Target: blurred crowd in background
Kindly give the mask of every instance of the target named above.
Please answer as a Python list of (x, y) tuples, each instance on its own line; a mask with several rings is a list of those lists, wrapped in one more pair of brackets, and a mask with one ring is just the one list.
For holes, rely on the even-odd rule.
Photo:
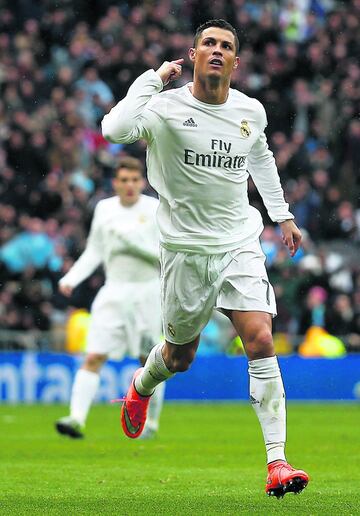
[[(99, 200), (111, 194), (111, 175), (119, 157), (128, 154), (145, 160), (143, 141), (132, 145), (109, 144), (101, 136), (100, 121), (113, 105), (125, 95), (129, 86), (139, 74), (150, 68), (157, 69), (163, 61), (185, 57), (182, 77), (175, 87), (191, 80), (192, 70), (187, 55), (196, 27), (207, 19), (225, 18), (238, 29), (241, 65), (234, 73), (232, 86), (263, 102), (268, 115), (267, 137), (275, 156), (288, 202), (304, 235), (303, 248), (294, 259), (290, 259), (278, 229), (268, 218), (258, 194), (250, 181), (250, 202), (261, 209), (266, 226), (262, 239), (270, 277), (276, 291), (279, 314), (275, 321), (275, 331), (293, 335), (304, 334), (310, 326), (316, 325), (344, 338), (348, 348), (360, 348), (360, 263), (357, 256), (360, 239), (360, 64), (360, 0), (339, 1), (331, 0), (256, 1), (236, 0), (152, 0), (136, 1), (92, 0), (90, 9), (87, 0), (0, 0), (0, 329), (48, 331), (65, 323), (70, 306), (88, 308), (103, 279), (101, 270), (75, 290), (70, 301), (58, 293), (57, 282), (83, 250), (94, 207)], [(148, 185), (147, 194), (156, 195)]]

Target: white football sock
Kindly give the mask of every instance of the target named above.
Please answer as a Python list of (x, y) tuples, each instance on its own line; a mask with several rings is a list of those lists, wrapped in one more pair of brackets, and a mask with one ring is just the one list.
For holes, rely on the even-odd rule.
[(147, 396), (152, 395), (156, 386), (176, 374), (169, 371), (165, 364), (162, 354), (163, 343), (160, 343), (152, 349), (147, 359), (142, 372), (135, 380), (135, 388), (140, 395)]
[(145, 426), (152, 430), (157, 431), (159, 427), (159, 419), (163, 404), (165, 389), (166, 384), (162, 381), (155, 389), (155, 391), (151, 398), (148, 409), (147, 418)]
[(70, 416), (80, 424), (84, 426), (91, 404), (93, 401), (99, 386), (100, 380), (99, 374), (83, 369), (79, 369), (76, 373), (72, 389), (70, 405)]
[(266, 449), (268, 463), (278, 460), (285, 460), (286, 420), (285, 394), (280, 371), (276, 357), (270, 357), (256, 360), (249, 361), (250, 389), (250, 399), (253, 407), (258, 417), (263, 433)]

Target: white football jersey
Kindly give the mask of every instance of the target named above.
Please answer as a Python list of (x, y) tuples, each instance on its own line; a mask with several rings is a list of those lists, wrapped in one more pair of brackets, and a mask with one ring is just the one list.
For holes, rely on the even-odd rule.
[(265, 111), (261, 103), (231, 88), (227, 101), (221, 105), (207, 104), (196, 99), (191, 92), (191, 82), (180, 88), (160, 93), (163, 86), (161, 78), (154, 70), (149, 70), (140, 76), (129, 89), (127, 96), (114, 107), (103, 119), (102, 128), (105, 138), (115, 142), (131, 143), (143, 137), (148, 142), (147, 159), (149, 181), (159, 195), (160, 203), (158, 218), (162, 244), (169, 249), (207, 253), (225, 252), (242, 246), (258, 238), (263, 228), (260, 213), (248, 202), (247, 183), (249, 171), (263, 199), (272, 221), (281, 221), (293, 218), (285, 201), (273, 155), (268, 147), (264, 130), (267, 123)]
[(159, 233), (156, 222), (156, 212), (159, 204), (157, 200), (141, 194), (139, 201), (130, 207), (121, 206), (119, 197), (115, 196), (99, 201), (96, 206), (85, 250), (66, 275), (61, 279), (59, 283), (75, 287), (88, 277), (100, 264), (104, 264), (106, 283), (123, 282), (147, 282), (159, 277)]

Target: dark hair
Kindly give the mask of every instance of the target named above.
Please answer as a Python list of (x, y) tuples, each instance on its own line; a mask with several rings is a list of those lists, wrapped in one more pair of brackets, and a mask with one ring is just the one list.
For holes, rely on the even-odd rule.
[(211, 27), (215, 27), (220, 28), (226, 30), (230, 32), (234, 35), (236, 50), (236, 54), (238, 54), (239, 48), (239, 41), (236, 30), (230, 23), (225, 20), (221, 19), (212, 19), (214, 20), (209, 20), (199, 26), (196, 31), (194, 38), (194, 46), (195, 48), (201, 35), (204, 30)]
[(139, 159), (132, 157), (129, 156), (125, 156), (119, 160), (116, 167), (114, 171), (114, 175), (116, 176), (120, 169), (126, 168), (126, 169), (134, 171), (138, 171), (142, 176), (143, 174), (143, 167), (142, 163)]

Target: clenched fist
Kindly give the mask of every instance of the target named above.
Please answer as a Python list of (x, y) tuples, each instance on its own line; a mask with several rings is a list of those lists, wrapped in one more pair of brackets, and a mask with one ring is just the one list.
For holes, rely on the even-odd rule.
[(169, 62), (170, 61), (165, 61), (156, 72), (161, 78), (164, 85), (165, 86), (170, 82), (180, 77), (182, 73), (182, 65), (185, 59), (180, 59)]

